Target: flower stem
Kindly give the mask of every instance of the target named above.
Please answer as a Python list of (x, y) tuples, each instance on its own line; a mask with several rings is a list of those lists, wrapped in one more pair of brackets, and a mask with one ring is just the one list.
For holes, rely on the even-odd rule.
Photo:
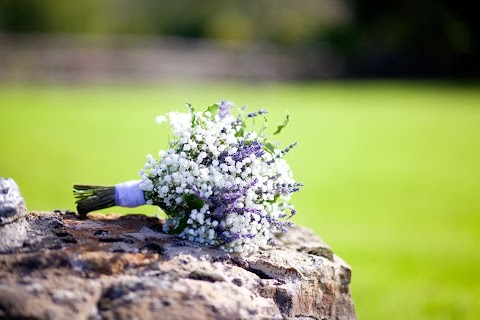
[(77, 210), (80, 215), (85, 215), (92, 211), (108, 208), (116, 205), (115, 196), (115, 187), (86, 185), (74, 185), (73, 190), (73, 194), (76, 200)]

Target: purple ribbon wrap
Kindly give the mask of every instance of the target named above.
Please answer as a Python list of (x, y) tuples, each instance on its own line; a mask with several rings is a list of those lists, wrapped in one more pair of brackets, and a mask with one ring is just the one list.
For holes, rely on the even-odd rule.
[(145, 201), (143, 190), (139, 188), (141, 181), (139, 180), (132, 180), (115, 185), (115, 201), (117, 206), (126, 207), (135, 207), (146, 204), (146, 199)]

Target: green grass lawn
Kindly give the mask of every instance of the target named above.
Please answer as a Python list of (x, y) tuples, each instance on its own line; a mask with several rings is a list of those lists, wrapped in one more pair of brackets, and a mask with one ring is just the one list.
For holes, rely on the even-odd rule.
[[(185, 101), (199, 108), (226, 98), (251, 109), (264, 108), (269, 109), (271, 129), (283, 118), (285, 109), (291, 113), (291, 123), (281, 136), (282, 146), (297, 140), (299, 145), (288, 157), (297, 180), (305, 183), (304, 189), (292, 198), (298, 210), (296, 222), (314, 229), (353, 268), (352, 291), (359, 319), (478, 319), (480, 311), (480, 86), (464, 86), (445, 83), (371, 82), (340, 82), (330, 83), (279, 85), (247, 85), (233, 84), (77, 87), (0, 85), (0, 176), (15, 178), (30, 210), (65, 208), (75, 209), (71, 189), (74, 183), (111, 184), (137, 178), (147, 153), (155, 154), (167, 144), (166, 132), (154, 122), (154, 117), (175, 109), (183, 110)], [(138, 209), (114, 209), (109, 211), (155, 213), (154, 206)]]

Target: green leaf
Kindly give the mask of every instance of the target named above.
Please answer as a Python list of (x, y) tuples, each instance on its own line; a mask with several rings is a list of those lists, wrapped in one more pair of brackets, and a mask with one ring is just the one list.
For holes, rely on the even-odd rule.
[(280, 196), (277, 194), (275, 194), (274, 199), (269, 201), (268, 202), (272, 204), (276, 203), (278, 199)]
[(183, 193), (182, 198), (186, 203), (190, 211), (191, 210), (196, 209), (198, 210), (202, 208), (205, 202), (194, 195), (192, 194), (184, 194)]
[(245, 135), (246, 127), (246, 117), (245, 110), (244, 110), (241, 108), (240, 108), (236, 110), (238, 110), (241, 122), (241, 129), (234, 135), (237, 137), (242, 137)]
[(178, 227), (173, 229), (168, 230), (168, 234), (175, 235), (180, 234), (186, 228), (189, 215), (185, 214), (179, 221)]
[(258, 130), (258, 135), (261, 136), (262, 134), (268, 126), (268, 121), (266, 117), (265, 116), (261, 117), (263, 118), (263, 122), (261, 127), (259, 131)]
[(288, 125), (289, 121), (289, 113), (287, 112), (286, 116), (282, 124), (277, 127), (277, 129), (274, 133), (274, 135), (278, 134)]
[(193, 107), (190, 103), (186, 103), (186, 105), (190, 114), (194, 114), (194, 110), (195, 111)]
[(218, 114), (218, 110), (219, 108), (218, 104), (212, 104), (214, 105), (210, 105), (207, 109), (207, 112), (210, 112), (212, 114), (212, 118), (216, 115)]
[(190, 114), (191, 114), (191, 123), (193, 127), (195, 120), (195, 111), (192, 105), (188, 103), (186, 103), (186, 105)]
[(182, 194), (182, 198), (187, 205), (186, 213), (182, 210), (179, 212), (168, 212), (164, 210), (166, 212), (167, 216), (171, 217), (180, 216), (179, 221), (178, 227), (175, 228), (168, 231), (169, 234), (179, 234), (186, 228), (188, 219), (189, 219), (191, 210), (195, 209), (199, 210), (204, 206), (205, 202), (192, 194)]
[(235, 136), (238, 137), (244, 137), (245, 134), (246, 124), (244, 119), (242, 119), (241, 122), (241, 129), (236, 132)]
[(268, 152), (273, 155), (275, 154), (275, 148), (273, 144), (269, 142), (266, 142), (264, 145), (264, 150)]

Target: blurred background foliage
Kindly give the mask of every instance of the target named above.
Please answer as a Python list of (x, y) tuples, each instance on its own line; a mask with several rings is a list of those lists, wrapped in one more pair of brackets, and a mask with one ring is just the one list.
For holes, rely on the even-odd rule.
[(58, 0), (1, 0), (0, 5), (0, 32), (11, 33), (49, 33), (101, 35), (105, 36), (119, 34), (169, 36), (189, 38), (202, 38), (241, 42), (258, 42), (303, 48), (327, 48), (346, 61), (347, 66), (343, 76), (434, 76), (451, 77), (478, 76), (478, 45), (479, 25), (473, 1), (421, 0), (386, 1), (378, 0), (247, 0), (241, 1), (227, 0), (223, 1), (205, 0), (201, 2), (190, 0), (164, 1), (152, 0), (88, 0), (73, 2)]

